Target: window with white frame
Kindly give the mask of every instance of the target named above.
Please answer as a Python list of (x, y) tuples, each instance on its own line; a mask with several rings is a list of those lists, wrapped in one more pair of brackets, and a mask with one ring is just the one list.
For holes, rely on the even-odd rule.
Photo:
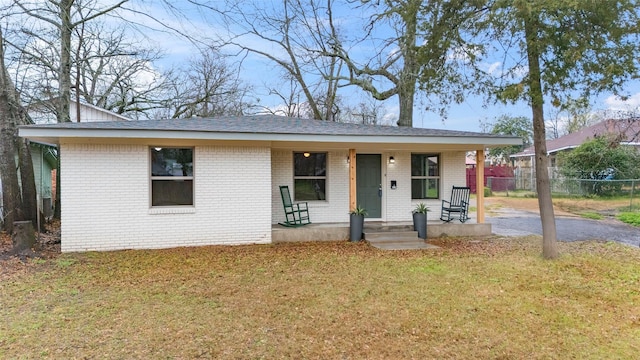
[(194, 196), (193, 191), (194, 179), (193, 148), (155, 147), (150, 147), (150, 159), (151, 207), (164, 206), (189, 206), (194, 204)]
[(293, 157), (294, 161), (294, 197), (296, 201), (326, 200), (326, 193), (327, 153), (295, 152)]
[(412, 199), (438, 199), (439, 197), (440, 180), (439, 161), (439, 154), (411, 154), (411, 181)]

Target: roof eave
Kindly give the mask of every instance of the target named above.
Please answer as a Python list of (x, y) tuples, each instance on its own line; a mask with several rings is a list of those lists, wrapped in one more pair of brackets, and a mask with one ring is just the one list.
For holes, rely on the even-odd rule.
[(346, 135), (307, 134), (263, 133), (229, 132), (185, 131), (163, 130), (148, 130), (130, 129), (124, 130), (102, 129), (67, 129), (24, 127), (19, 129), (19, 136), (38, 141), (59, 144), (61, 139), (65, 138), (74, 139), (92, 138), (109, 139), (120, 139), (124, 138), (137, 139), (164, 139), (230, 141), (269, 141), (273, 142), (286, 141), (349, 143), (389, 143), (412, 144), (476, 144), (488, 147), (511, 145), (522, 145), (521, 139), (514, 137), (454, 136), (372, 135)]

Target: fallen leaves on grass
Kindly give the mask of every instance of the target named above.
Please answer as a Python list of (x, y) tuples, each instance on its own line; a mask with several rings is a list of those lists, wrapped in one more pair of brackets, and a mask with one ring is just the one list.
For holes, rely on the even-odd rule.
[(640, 295), (638, 274), (639, 250), (616, 244), (591, 242), (560, 244), (562, 258), (548, 262), (540, 256), (540, 237), (521, 238), (492, 237), (484, 239), (445, 238), (431, 241), (442, 248), (435, 250), (405, 251), (382, 251), (361, 243), (341, 242), (187, 248), (161, 250), (68, 254), (32, 265), (29, 270), (0, 282), (0, 317), (0, 357), (76, 358), (80, 357), (125, 358), (556, 358), (630, 358), (640, 350), (637, 340)]
[(13, 275), (27, 271), (32, 265), (40, 260), (56, 258), (60, 253), (60, 224), (59, 220), (52, 220), (45, 224), (46, 231), (37, 234), (37, 241), (33, 251), (29, 251), (30, 256), (26, 256), (19, 254), (13, 254), (12, 249), (13, 245), (11, 235), (4, 231), (0, 231), (0, 281)]

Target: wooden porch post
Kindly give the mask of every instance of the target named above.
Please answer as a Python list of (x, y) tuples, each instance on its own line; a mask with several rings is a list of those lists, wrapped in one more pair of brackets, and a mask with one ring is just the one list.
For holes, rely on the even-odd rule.
[(349, 203), (350, 211), (352, 211), (356, 208), (357, 204), (356, 191), (356, 149), (349, 149), (349, 158), (348, 156), (349, 162)]
[(476, 150), (476, 179), (477, 219), (478, 224), (485, 222), (484, 193), (484, 173), (485, 165), (484, 167), (485, 157), (484, 150)]

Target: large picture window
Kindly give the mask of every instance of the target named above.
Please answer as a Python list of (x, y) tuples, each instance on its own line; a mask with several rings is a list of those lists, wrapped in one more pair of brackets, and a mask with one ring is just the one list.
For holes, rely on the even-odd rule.
[(151, 182), (151, 206), (185, 206), (194, 204), (193, 185), (194, 179), (193, 152), (193, 148), (169, 148), (151, 147), (150, 152)]
[(294, 153), (294, 196), (296, 201), (326, 200), (326, 175), (327, 153), (313, 153), (305, 152), (303, 153)]
[(411, 172), (412, 194), (412, 199), (438, 199), (439, 197), (440, 180), (439, 165), (439, 155), (435, 154), (411, 154)]

